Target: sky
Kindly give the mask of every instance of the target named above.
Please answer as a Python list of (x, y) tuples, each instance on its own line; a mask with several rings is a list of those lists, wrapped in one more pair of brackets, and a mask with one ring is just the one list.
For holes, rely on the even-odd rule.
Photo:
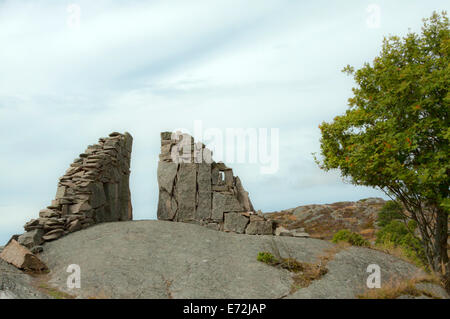
[(365, 1), (361, 0), (331, 1), (258, 0), (240, 1), (227, 0), (113, 1), (0, 0), (0, 132), (1, 136), (0, 177), (0, 244), (7, 241), (13, 234), (22, 233), (25, 222), (38, 216), (39, 210), (48, 206), (55, 195), (58, 179), (85, 148), (113, 131), (130, 132), (134, 137), (130, 182), (135, 219), (156, 219), (158, 191), (156, 173), (160, 145), (159, 132), (182, 128), (190, 132), (200, 120), (204, 129), (224, 131), (230, 129), (278, 129), (277, 156), (277, 171), (261, 173), (262, 161), (228, 164), (242, 180), (256, 209), (269, 212), (305, 205), (357, 200), (369, 197), (386, 197), (380, 190), (355, 186), (343, 181), (338, 171), (326, 172), (319, 169), (311, 153), (320, 152), (320, 123), (345, 112), (354, 82), (340, 70), (348, 64), (358, 67), (372, 60), (380, 51), (383, 37), (390, 34), (404, 35), (410, 30), (419, 33), (423, 18), (430, 16), (434, 10), (449, 10), (448, 1), (400, 0), (392, 1)]

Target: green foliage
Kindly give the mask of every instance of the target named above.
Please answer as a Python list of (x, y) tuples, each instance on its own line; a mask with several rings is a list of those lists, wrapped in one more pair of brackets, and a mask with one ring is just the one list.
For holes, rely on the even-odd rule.
[(423, 244), (420, 239), (413, 235), (417, 225), (416, 221), (410, 220), (407, 225), (403, 222), (398, 220), (392, 220), (380, 230), (377, 234), (376, 244), (384, 247), (391, 248), (400, 247), (406, 257), (419, 266), (426, 267), (427, 261)]
[(272, 264), (277, 263), (277, 259), (271, 253), (267, 252), (259, 252), (257, 258), (258, 261), (263, 262), (267, 264)]
[(343, 241), (355, 246), (368, 246), (370, 245), (368, 241), (364, 239), (361, 235), (350, 231), (345, 229), (339, 231), (333, 236), (332, 241), (334, 243), (342, 242)]
[[(446, 232), (445, 220), (450, 210), (450, 122), (449, 116), (450, 104), (450, 26), (446, 11), (439, 14), (434, 12), (429, 19), (424, 19), (424, 23), (420, 34), (410, 32), (405, 37), (391, 36), (384, 39), (381, 53), (370, 63), (366, 63), (359, 69), (348, 66), (342, 71), (354, 77), (356, 84), (347, 110), (344, 115), (336, 116), (330, 123), (324, 122), (319, 126), (321, 133), (321, 160), (315, 160), (323, 170), (339, 169), (343, 178), (357, 185), (376, 187), (397, 198), (417, 220), (421, 221), (420, 230), (423, 235), (424, 245), (432, 267), (444, 274), (449, 272), (446, 243), (441, 234)], [(423, 218), (424, 211), (433, 213), (430, 225), (440, 225), (439, 229), (425, 224), (429, 223)], [(437, 240), (441, 249), (434, 249)]]
[(367, 63), (357, 71), (349, 65), (343, 71), (353, 76), (357, 86), (353, 90), (353, 96), (349, 100), (349, 108), (344, 115), (336, 116), (331, 123), (323, 122), (319, 127), (321, 131), (321, 162), (316, 159), (321, 168), (326, 170), (339, 169), (343, 177), (358, 185), (377, 187), (394, 194), (412, 194), (426, 203), (430, 203), (449, 209), (450, 163), (449, 159), (450, 125), (449, 115), (450, 97), (448, 90), (450, 86), (450, 31), (447, 13), (440, 14), (434, 13), (429, 19), (425, 19), (421, 34), (409, 33), (403, 38), (392, 36), (384, 39), (381, 53), (374, 59), (372, 64)]
[(390, 223), (390, 222), (394, 220), (399, 220), (403, 218), (402, 213), (403, 209), (402, 207), (398, 202), (394, 201), (389, 201), (385, 203), (385, 204), (378, 213), (377, 224), (379, 227), (383, 227)]

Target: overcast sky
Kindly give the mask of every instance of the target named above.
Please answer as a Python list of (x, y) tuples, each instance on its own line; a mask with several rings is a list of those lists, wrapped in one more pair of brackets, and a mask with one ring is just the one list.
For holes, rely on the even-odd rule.
[(290, 1), (286, 0), (124, 1), (13, 1), (0, 1), (0, 133), (2, 137), (0, 163), (0, 244), (8, 240), (13, 233), (23, 233), (23, 223), (38, 216), (39, 210), (48, 206), (55, 195), (57, 182), (73, 160), (89, 145), (113, 131), (130, 132), (134, 137), (131, 184), (135, 219), (155, 219), (158, 193), (156, 175), (159, 147), (159, 132), (180, 128), (193, 129), (194, 121), (200, 120), (205, 128), (279, 128), (279, 170), (273, 174), (261, 174), (259, 164), (230, 164), (249, 192), (255, 208), (268, 212), (307, 204), (354, 200), (383, 195), (380, 191), (350, 185), (342, 182), (338, 172), (323, 172), (315, 164), (311, 153), (319, 151), (319, 124), (345, 111), (353, 82), (341, 70), (347, 63), (359, 67), (379, 54), (383, 36), (390, 34), (404, 35), (409, 29), (420, 31), (421, 19), (430, 16), (433, 10), (449, 10), (448, 1), (399, 0), (393, 1)]

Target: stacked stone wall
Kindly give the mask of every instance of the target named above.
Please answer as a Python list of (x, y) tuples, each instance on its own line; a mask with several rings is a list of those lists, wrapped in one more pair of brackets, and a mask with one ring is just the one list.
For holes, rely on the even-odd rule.
[(39, 211), (39, 218), (27, 222), (24, 227), (26, 232), (18, 237), (18, 242), (22, 245), (34, 250), (46, 241), (55, 240), (69, 233), (86, 228), (97, 223), (132, 220), (132, 213), (131, 196), (129, 187), (130, 165), (133, 137), (128, 133), (122, 134), (115, 132), (104, 138), (100, 138), (98, 144), (88, 146), (85, 152), (79, 155), (70, 166), (63, 176), (59, 180), (55, 198), (48, 207)]

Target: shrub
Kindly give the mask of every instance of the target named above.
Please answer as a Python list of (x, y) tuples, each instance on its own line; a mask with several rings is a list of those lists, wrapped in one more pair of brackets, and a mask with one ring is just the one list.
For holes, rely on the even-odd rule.
[(418, 265), (426, 268), (427, 261), (424, 247), (420, 239), (413, 235), (417, 226), (416, 222), (411, 220), (406, 224), (398, 220), (393, 220), (383, 227), (377, 234), (376, 244), (389, 249), (398, 247), (402, 249), (404, 255), (414, 263)]
[(345, 229), (338, 231), (333, 237), (332, 241), (333, 243), (346, 242), (352, 245), (357, 246), (369, 246), (369, 242), (363, 238), (360, 234), (355, 233)]
[(383, 227), (390, 223), (390, 222), (394, 220), (398, 220), (402, 219), (402, 214), (401, 214), (403, 210), (402, 206), (397, 202), (395, 201), (389, 201), (387, 202), (386, 202), (384, 206), (383, 206), (378, 214), (377, 224), (379, 227)]
[(258, 261), (263, 262), (267, 264), (273, 264), (277, 262), (276, 258), (271, 253), (267, 252), (259, 252), (257, 258)]

